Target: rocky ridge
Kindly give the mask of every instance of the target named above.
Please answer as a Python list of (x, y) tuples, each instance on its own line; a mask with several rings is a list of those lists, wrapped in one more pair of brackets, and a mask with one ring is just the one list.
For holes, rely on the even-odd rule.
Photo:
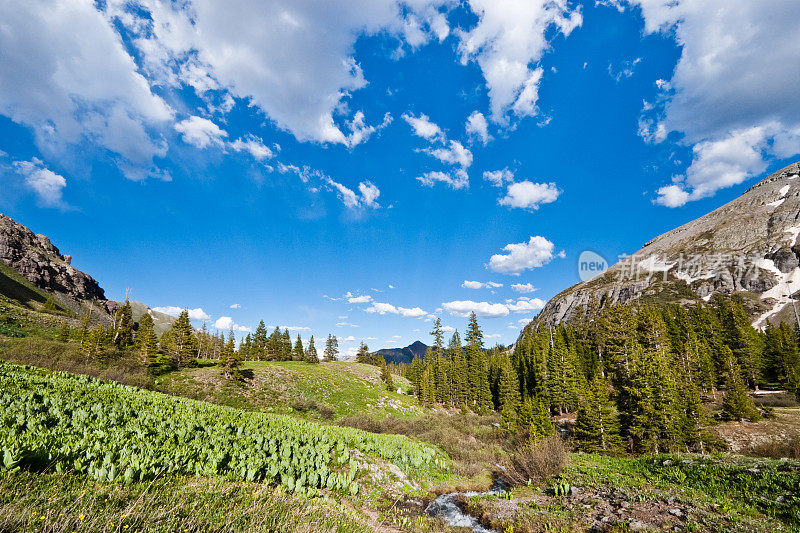
[(604, 274), (566, 289), (551, 299), (529, 328), (572, 320), (584, 311), (591, 311), (615, 304), (647, 299), (662, 302), (688, 303), (708, 300), (715, 294), (743, 293), (750, 296), (750, 308), (755, 326), (762, 327), (768, 322), (796, 320), (795, 307), (800, 308), (794, 301), (800, 288), (800, 178), (800, 161), (770, 175), (753, 186), (739, 197), (704, 216), (657, 237), (646, 243), (639, 251), (610, 267)]
[(48, 291), (58, 293), (79, 301), (106, 301), (104, 291), (92, 277), (71, 265), (71, 255), (62, 255), (57, 247), (52, 244), (48, 237), (34, 233), (29, 229), (0, 213), (0, 261), (17, 271), (35, 286)]

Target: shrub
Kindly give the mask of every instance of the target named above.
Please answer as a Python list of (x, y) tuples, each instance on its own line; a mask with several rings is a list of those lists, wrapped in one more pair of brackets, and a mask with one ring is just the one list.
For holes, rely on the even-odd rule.
[(532, 481), (537, 482), (559, 474), (567, 463), (568, 457), (567, 447), (563, 440), (557, 435), (552, 435), (537, 443), (529, 441), (518, 446), (507, 463), (505, 472), (501, 476), (505, 482), (514, 485), (521, 485)]

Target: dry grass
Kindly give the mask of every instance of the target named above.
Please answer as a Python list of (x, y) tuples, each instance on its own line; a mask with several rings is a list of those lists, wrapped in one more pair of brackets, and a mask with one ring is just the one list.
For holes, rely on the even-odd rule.
[(507, 462), (506, 469), (502, 476), (504, 481), (512, 485), (522, 485), (531, 481), (538, 482), (556, 475), (562, 471), (568, 460), (568, 449), (563, 440), (558, 435), (553, 435), (538, 443), (528, 442), (520, 444)]
[(404, 419), (388, 418), (379, 420), (366, 416), (356, 416), (343, 419), (338, 424), (344, 426), (357, 428), (376, 433), (388, 433), (405, 435), (437, 445), (447, 453), (454, 461), (454, 473), (461, 476), (473, 476), (487, 470), (494, 470), (498, 464), (504, 461), (511, 446), (507, 436), (498, 426), (498, 419), (496, 415), (489, 416), (431, 413), (412, 419)]
[(353, 532), (372, 531), (363, 521), (339, 502), (326, 497), (312, 499), (296, 496), (262, 484), (211, 479), (176, 477), (156, 480), (151, 483), (114, 484), (102, 483), (71, 474), (58, 475), (17, 472), (0, 476), (0, 531), (60, 532), (131, 531), (183, 532), (272, 531), (310, 533), (332, 531)]

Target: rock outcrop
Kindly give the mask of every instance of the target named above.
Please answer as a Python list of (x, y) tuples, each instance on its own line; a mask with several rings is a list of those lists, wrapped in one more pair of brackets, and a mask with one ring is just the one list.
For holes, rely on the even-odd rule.
[(613, 304), (645, 299), (660, 302), (690, 303), (709, 299), (715, 294), (748, 293), (754, 324), (758, 327), (784, 320), (796, 320), (795, 307), (800, 308), (800, 302), (794, 303), (796, 293), (800, 290), (800, 178), (800, 163), (794, 163), (760, 181), (738, 198), (708, 214), (651, 240), (636, 253), (612, 266), (602, 275), (569, 288), (552, 298), (529, 327), (556, 324)]
[(105, 303), (106, 299), (103, 290), (92, 277), (71, 265), (71, 256), (61, 254), (58, 248), (54, 246), (46, 236), (35, 234), (26, 227), (0, 213), (0, 260), (18, 272), (37, 287), (48, 291), (60, 293), (79, 301), (99, 301)]

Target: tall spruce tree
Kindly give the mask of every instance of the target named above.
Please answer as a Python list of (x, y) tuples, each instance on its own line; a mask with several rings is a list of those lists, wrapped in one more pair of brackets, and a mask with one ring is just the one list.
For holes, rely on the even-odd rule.
[(298, 333), (296, 340), (292, 353), (291, 359), (294, 361), (303, 361), (305, 358), (305, 353), (301, 338)]
[(338, 340), (336, 336), (329, 334), (326, 341), (326, 345), (324, 351), (324, 360), (328, 362), (336, 361), (338, 357), (339, 350), (338, 345)]
[(117, 346), (126, 347), (132, 345), (134, 340), (134, 325), (132, 309), (130, 302), (127, 299), (122, 306), (115, 312), (113, 341)]
[(154, 322), (150, 313), (144, 313), (139, 321), (139, 327), (136, 332), (135, 347), (144, 365), (150, 368), (161, 366), (162, 362), (158, 352), (158, 340), (154, 328)]
[(317, 351), (315, 345), (313, 334), (310, 338), (308, 346), (306, 350), (305, 356), (305, 360), (310, 363), (320, 363)]
[(725, 420), (748, 420), (755, 421), (759, 419), (759, 414), (752, 399), (749, 395), (743, 379), (741, 371), (732, 352), (728, 347), (723, 347), (724, 353), (723, 358), (726, 362), (726, 366), (724, 379), (725, 393), (722, 406), (722, 415)]
[(621, 439), (619, 431), (619, 424), (612, 401), (609, 396), (609, 383), (597, 374), (588, 385), (581, 399), (575, 426), (575, 439), (579, 449), (590, 452), (612, 453), (621, 449)]

